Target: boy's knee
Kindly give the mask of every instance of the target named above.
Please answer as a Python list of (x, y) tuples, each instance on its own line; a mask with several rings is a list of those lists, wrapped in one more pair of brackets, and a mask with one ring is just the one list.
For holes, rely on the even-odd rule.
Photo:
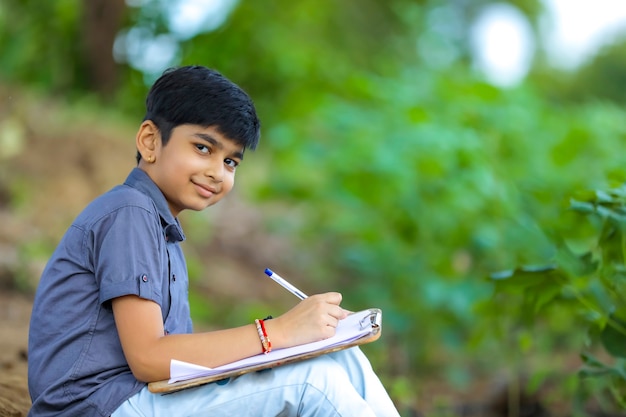
[(323, 392), (335, 392), (342, 387), (351, 386), (351, 382), (348, 376), (342, 366), (334, 360), (326, 356), (322, 356), (298, 363), (306, 369), (303, 369), (303, 382)]

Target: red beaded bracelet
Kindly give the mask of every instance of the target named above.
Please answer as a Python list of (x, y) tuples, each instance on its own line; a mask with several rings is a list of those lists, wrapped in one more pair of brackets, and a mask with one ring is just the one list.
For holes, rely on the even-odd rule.
[(271, 342), (269, 338), (265, 329), (264, 322), (264, 320), (256, 319), (255, 322), (257, 329), (258, 334), (262, 345), (264, 355), (270, 352), (272, 347)]

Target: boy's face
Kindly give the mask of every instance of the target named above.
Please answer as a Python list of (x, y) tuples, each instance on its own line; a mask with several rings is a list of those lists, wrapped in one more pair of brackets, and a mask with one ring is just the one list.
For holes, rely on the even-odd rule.
[(137, 146), (142, 155), (139, 167), (145, 171), (162, 191), (174, 216), (178, 215), (182, 210), (187, 209), (199, 211), (216, 203), (232, 190), (234, 184), (236, 167), (243, 159), (244, 148), (223, 135), (214, 127), (207, 128), (196, 125), (180, 125), (172, 130), (169, 141), (163, 147), (158, 130), (151, 121), (145, 121), (137, 134)]

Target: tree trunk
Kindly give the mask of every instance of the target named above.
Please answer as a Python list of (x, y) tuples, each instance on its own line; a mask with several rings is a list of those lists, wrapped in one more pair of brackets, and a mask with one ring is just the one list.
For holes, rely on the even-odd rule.
[(83, 0), (84, 16), (82, 29), (85, 61), (88, 73), (87, 77), (90, 87), (107, 99), (114, 92), (117, 85), (118, 66), (113, 57), (113, 45), (117, 34), (122, 24), (126, 7), (125, 0)]

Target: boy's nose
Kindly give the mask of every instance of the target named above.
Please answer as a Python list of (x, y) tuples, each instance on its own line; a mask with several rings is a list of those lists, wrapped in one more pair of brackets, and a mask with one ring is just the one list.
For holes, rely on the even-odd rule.
[(213, 181), (218, 182), (222, 182), (224, 177), (224, 169), (222, 165), (220, 164), (211, 164), (207, 169), (205, 172), (205, 176), (206, 176), (212, 179)]

